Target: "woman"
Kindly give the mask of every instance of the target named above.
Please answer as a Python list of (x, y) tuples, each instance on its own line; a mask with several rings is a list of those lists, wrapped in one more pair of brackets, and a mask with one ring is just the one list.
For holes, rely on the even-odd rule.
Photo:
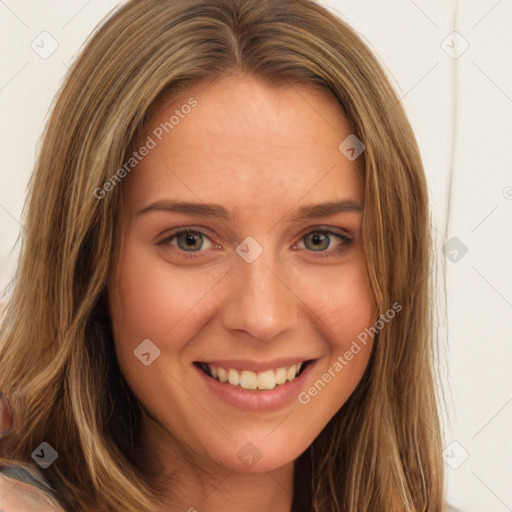
[(118, 10), (95, 34), (72, 69), (55, 105), (36, 169), (26, 222), (27, 233), (16, 284), (3, 322), (0, 387), (11, 400), (18, 426), (0, 441), (0, 462), (7, 468), (17, 464), (38, 471), (63, 510), (173, 511), (178, 510), (445, 511), (440, 435), (433, 364), (435, 350), (430, 317), (428, 197), (417, 144), (399, 100), (374, 56), (349, 26), (309, 0), (131, 1)]

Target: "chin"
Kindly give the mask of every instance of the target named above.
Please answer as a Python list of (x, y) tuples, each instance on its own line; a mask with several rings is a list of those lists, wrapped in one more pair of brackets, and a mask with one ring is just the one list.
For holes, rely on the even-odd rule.
[(292, 463), (307, 449), (310, 443), (306, 442), (301, 443), (294, 446), (290, 444), (288, 436), (276, 436), (274, 440), (269, 439), (273, 435), (266, 433), (257, 437), (255, 435), (252, 442), (250, 436), (245, 436), (243, 440), (232, 440), (229, 445), (215, 450), (215, 453), (210, 452), (212, 457), (221, 465), (233, 471), (240, 473), (257, 474), (276, 470)]

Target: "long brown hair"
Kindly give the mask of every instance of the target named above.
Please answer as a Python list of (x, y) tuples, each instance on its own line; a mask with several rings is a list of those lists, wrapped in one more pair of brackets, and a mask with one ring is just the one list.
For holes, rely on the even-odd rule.
[(128, 151), (156, 102), (164, 97), (170, 99), (195, 83), (234, 73), (253, 73), (275, 84), (311, 84), (332, 92), (341, 104), (355, 134), (367, 147), (359, 161), (364, 189), (363, 248), (372, 290), (380, 315), (397, 302), (403, 309), (376, 336), (369, 364), (356, 390), (310, 447), (312, 511), (439, 512), (444, 509), (443, 471), (434, 366), (435, 349), (430, 298), (430, 239), (427, 188), (418, 146), (398, 97), (374, 55), (348, 25), (311, 0), (131, 0), (112, 14), (93, 35), (71, 70), (53, 108), (35, 170), (24, 223), (26, 229), (19, 267), (1, 326), (0, 387), (11, 400), (16, 416), (16, 429), (0, 441), (0, 461), (34, 465), (30, 454), (44, 440), (58, 451), (58, 459), (44, 472), (62, 506), (74, 511), (100, 511), (155, 512), (157, 502), (137, 461), (137, 439), (140, 411), (138, 403), (122, 379), (114, 352), (107, 303), (108, 283), (119, 249), (114, 226), (120, 207), (121, 185), (99, 199), (95, 193), (124, 163)]

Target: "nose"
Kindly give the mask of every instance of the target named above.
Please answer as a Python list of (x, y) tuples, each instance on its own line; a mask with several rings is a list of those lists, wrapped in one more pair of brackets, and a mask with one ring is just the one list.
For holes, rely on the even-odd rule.
[(274, 269), (273, 260), (264, 251), (254, 262), (248, 263), (240, 259), (236, 264), (229, 286), (228, 298), (222, 311), (223, 325), (227, 330), (236, 331), (243, 331), (256, 340), (266, 341), (275, 338), (280, 334), (293, 329), (297, 325), (299, 300), (293, 292), (293, 286), (288, 283), (284, 276)]

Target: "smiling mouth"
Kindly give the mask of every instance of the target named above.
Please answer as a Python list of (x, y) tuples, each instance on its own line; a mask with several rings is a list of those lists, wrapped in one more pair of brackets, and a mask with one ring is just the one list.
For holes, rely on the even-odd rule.
[(293, 381), (303, 372), (312, 360), (307, 360), (289, 366), (266, 370), (261, 372), (257, 372), (249, 370), (239, 370), (231, 368), (226, 368), (203, 362), (193, 363), (197, 366), (209, 377), (226, 384), (248, 390), (270, 390)]

